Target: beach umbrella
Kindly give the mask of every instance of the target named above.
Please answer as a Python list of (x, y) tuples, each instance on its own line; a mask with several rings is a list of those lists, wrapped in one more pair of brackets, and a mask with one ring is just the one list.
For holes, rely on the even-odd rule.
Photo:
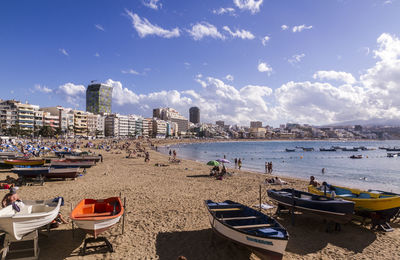
[(222, 159), (218, 159), (215, 161), (222, 163), (230, 163), (230, 161), (226, 159), (220, 158)]
[(219, 162), (218, 162), (214, 160), (210, 161), (206, 164), (208, 165), (213, 166), (219, 166)]

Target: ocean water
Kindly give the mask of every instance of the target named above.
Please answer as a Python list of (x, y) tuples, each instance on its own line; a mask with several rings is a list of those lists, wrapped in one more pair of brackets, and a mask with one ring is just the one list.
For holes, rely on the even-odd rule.
[[(314, 175), (319, 182), (326, 181), (333, 184), (362, 189), (378, 189), (400, 193), (400, 157), (387, 158), (387, 151), (377, 148), (400, 146), (400, 141), (353, 141), (349, 142), (331, 141), (271, 141), (237, 142), (200, 143), (188, 144), (181, 144), (160, 148), (161, 152), (168, 153), (169, 149), (176, 150), (178, 157), (203, 162), (225, 157), (232, 162), (225, 165), (229, 168), (234, 168), (234, 158), (242, 158), (242, 169), (265, 173), (265, 161), (273, 162), (273, 174), (300, 178), (309, 180), (309, 176)], [(362, 146), (375, 149), (355, 152), (345, 151), (325, 152), (319, 151), (319, 147), (328, 148), (332, 146), (337, 146), (350, 148)], [(307, 152), (297, 148), (295, 152), (286, 152), (285, 148), (293, 149), (297, 147), (313, 147), (314, 151)], [(350, 155), (363, 155), (363, 159), (349, 159)], [(322, 173), (322, 168), (325, 168), (325, 173)]]

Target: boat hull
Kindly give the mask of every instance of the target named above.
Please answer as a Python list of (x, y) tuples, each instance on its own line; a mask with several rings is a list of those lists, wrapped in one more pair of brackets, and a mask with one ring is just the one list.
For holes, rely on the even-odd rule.
[[(285, 231), (286, 236), (282, 238), (276, 238), (257, 235), (253, 231), (252, 233), (248, 232), (244, 229), (239, 229), (239, 227), (235, 227), (228, 224), (231, 219), (229, 218), (222, 219), (217, 217), (214, 211), (208, 206), (210, 201), (206, 201), (205, 203), (208, 210), (208, 218), (211, 226), (214, 232), (219, 235), (235, 243), (239, 244), (248, 248), (256, 253), (260, 255), (267, 256), (271, 259), (280, 259), (282, 258), (286, 248), (288, 240), (287, 232)], [(274, 219), (275, 228), (284, 230)]]
[(51, 163), (51, 167), (56, 168), (61, 168), (76, 167), (85, 168), (89, 168), (95, 165), (95, 162), (93, 161), (75, 161), (77, 162), (62, 160), (52, 160)]
[(45, 160), (4, 160), (4, 163), (7, 164), (12, 165), (29, 166), (39, 166), (44, 164), (45, 162)]
[(47, 178), (48, 179), (66, 179), (68, 178), (73, 179), (77, 178), (77, 177), (79, 173), (79, 168), (75, 167), (72, 168), (50, 168), (48, 172), (43, 176)]
[[(352, 201), (355, 203), (355, 211), (360, 212), (375, 212), (384, 214), (393, 212), (400, 208), (400, 196), (382, 196), (378, 194), (360, 190), (347, 188), (337, 186), (333, 186), (335, 189), (336, 196), (345, 200)], [(324, 195), (324, 192), (311, 185), (308, 188), (308, 192), (320, 195)], [(347, 190), (350, 192), (347, 194), (341, 194), (339, 191), (343, 190)], [(330, 191), (327, 191), (327, 194), (330, 194)]]
[[(354, 209), (354, 202), (333, 200), (324, 196), (315, 195), (310, 193), (289, 189), (283, 189), (281, 190), (268, 190), (267, 192), (269, 197), (277, 204), (282, 206), (286, 208), (294, 208), (295, 210), (320, 216), (325, 219), (331, 220), (337, 223), (346, 223), (350, 221), (353, 215)], [(292, 197), (292, 193), (294, 194)]]

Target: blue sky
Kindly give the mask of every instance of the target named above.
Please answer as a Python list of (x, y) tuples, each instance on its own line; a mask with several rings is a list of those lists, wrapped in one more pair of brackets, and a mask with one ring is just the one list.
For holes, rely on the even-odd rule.
[(270, 125), (291, 122), (321, 124), (360, 119), (395, 118), (400, 116), (400, 94), (400, 39), (400, 1), (360, 0), (220, 0), (189, 1), (185, 0), (87, 1), (0, 1), (0, 61), (1, 99), (13, 98), (42, 106), (58, 105), (85, 109), (85, 88), (92, 79), (114, 85), (113, 112), (151, 116), (152, 108), (162, 106), (174, 107), (186, 117), (190, 106), (200, 106), (202, 122), (213, 122), (217, 120), (246, 125), (252, 120), (259, 120)]

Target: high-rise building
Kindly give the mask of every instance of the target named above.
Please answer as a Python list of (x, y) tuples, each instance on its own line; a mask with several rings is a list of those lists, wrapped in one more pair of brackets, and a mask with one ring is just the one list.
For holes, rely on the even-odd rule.
[(250, 123), (250, 127), (253, 128), (262, 128), (262, 122), (260, 121), (251, 121)]
[(170, 121), (176, 123), (178, 126), (178, 130), (176, 130), (180, 133), (185, 133), (188, 129), (188, 121), (186, 118), (179, 114), (179, 112), (172, 108), (155, 108), (157, 109), (153, 109), (153, 117), (164, 120), (165, 121)]
[(197, 107), (191, 107), (189, 110), (189, 121), (192, 123), (196, 124), (200, 123), (200, 109)]
[(111, 112), (112, 94), (113, 89), (112, 86), (107, 85), (102, 83), (93, 83), (89, 85), (88, 86), (86, 93), (86, 111), (96, 114), (105, 113), (110, 114)]
[(220, 120), (221, 121), (216, 121), (216, 125), (221, 126), (219, 127), (224, 127), (225, 124), (224, 121)]

